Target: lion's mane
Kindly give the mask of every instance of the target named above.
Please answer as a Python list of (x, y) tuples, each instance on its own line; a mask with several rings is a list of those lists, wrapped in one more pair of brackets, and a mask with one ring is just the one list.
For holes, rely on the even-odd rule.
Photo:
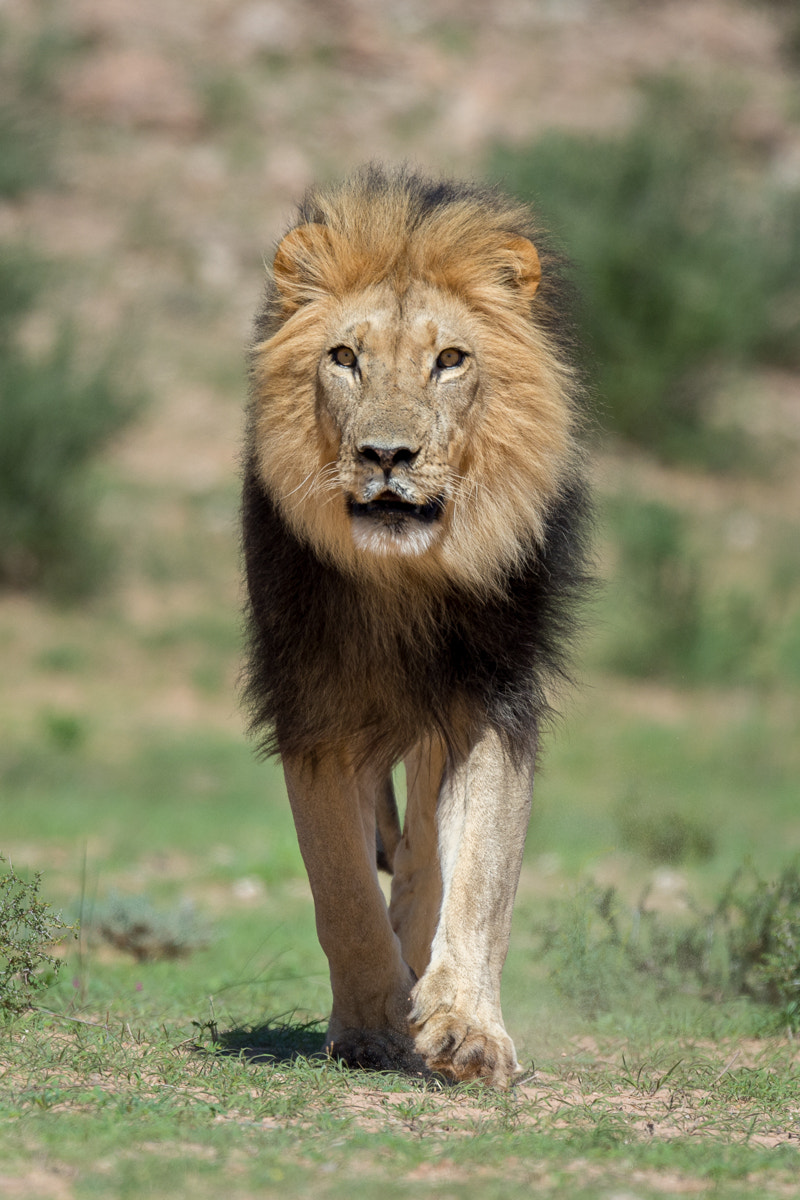
[[(512, 754), (535, 738), (555, 680), (563, 675), (576, 601), (584, 587), (588, 507), (576, 437), (580, 423), (581, 389), (573, 361), (574, 342), (561, 267), (526, 208), (491, 189), (429, 180), (413, 173), (368, 167), (339, 188), (312, 190), (300, 205), (294, 228), (312, 224), (332, 231), (324, 251), (310, 249), (296, 293), (288, 296), (270, 284), (257, 319), (251, 358), (251, 392), (243, 499), (243, 541), (249, 596), (249, 668), (245, 693), (265, 752), (314, 753), (348, 745), (356, 755), (391, 765), (422, 737), (436, 731), (454, 755), (462, 752), (487, 724), (495, 728)], [(310, 468), (324, 469), (315, 386), (320, 344), (316, 301), (325, 296), (343, 297), (390, 278), (398, 290), (417, 279), (460, 298), (481, 324), (490, 408), (474, 436), (463, 472), (459, 514), (435, 550), (418, 558), (364, 556), (353, 547), (343, 507), (305, 487)], [(512, 297), (511, 267), (500, 249), (513, 236), (536, 244), (542, 264), (541, 285), (525, 307)]]

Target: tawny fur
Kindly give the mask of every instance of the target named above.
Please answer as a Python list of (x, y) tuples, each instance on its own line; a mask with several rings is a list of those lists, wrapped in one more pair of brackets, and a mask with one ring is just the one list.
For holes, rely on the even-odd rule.
[[(278, 250), (254, 340), (243, 511), (250, 622), (249, 704), (264, 750), (281, 753), (300, 842), (314, 894), (319, 935), (331, 966), (333, 1008), (327, 1043), (350, 1063), (435, 1070), (459, 1079), (478, 1077), (502, 1086), (517, 1071), (514, 1048), (503, 1027), (498, 994), (529, 807), (539, 728), (565, 661), (575, 602), (583, 587), (587, 507), (578, 443), (580, 395), (558, 266), (526, 209), (491, 190), (427, 180), (409, 172), (367, 168), (342, 186), (310, 192)], [(410, 775), (404, 830), (397, 826), (389, 773), (403, 759)], [(389, 914), (375, 880), (376, 838), (380, 863), (396, 872)]]

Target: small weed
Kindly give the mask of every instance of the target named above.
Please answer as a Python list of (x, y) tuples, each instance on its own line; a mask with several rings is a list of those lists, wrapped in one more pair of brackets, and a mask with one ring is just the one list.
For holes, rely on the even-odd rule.
[(197, 86), (206, 122), (211, 130), (222, 128), (240, 126), (247, 121), (251, 114), (251, 99), (247, 86), (243, 81), (240, 73), (221, 71), (204, 73), (198, 81)]
[(208, 944), (211, 932), (201, 920), (191, 902), (185, 902), (170, 910), (157, 910), (148, 898), (112, 892), (104, 903), (97, 906), (90, 919), (88, 927), (89, 936), (101, 939), (120, 951), (130, 954), (138, 962), (183, 958)]
[(32, 1004), (35, 993), (53, 982), (61, 962), (49, 952), (51, 947), (75, 931), (74, 927), (66, 924), (39, 895), (41, 875), (37, 873), (29, 882), (18, 877), (9, 863), (0, 855), (0, 864), (7, 868), (0, 878), (0, 1015), (7, 1017), (25, 1011)]
[(86, 727), (84, 721), (77, 715), (65, 712), (48, 711), (43, 718), (44, 731), (48, 741), (54, 749), (67, 753), (78, 751), (84, 744), (86, 739)]

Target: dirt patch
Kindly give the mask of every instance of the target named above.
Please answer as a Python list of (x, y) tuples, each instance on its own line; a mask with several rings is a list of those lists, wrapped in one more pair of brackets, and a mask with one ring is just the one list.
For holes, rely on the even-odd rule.
[(78, 1173), (65, 1167), (51, 1168), (35, 1167), (16, 1177), (0, 1173), (0, 1194), (7, 1200), (29, 1200), (32, 1196), (39, 1200), (70, 1200), (73, 1195), (72, 1184)]

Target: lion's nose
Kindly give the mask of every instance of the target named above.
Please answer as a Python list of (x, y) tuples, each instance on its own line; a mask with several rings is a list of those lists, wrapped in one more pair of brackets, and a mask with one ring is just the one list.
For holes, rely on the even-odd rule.
[(358, 453), (363, 461), (377, 465), (387, 473), (400, 464), (405, 463), (412, 465), (419, 453), (419, 449), (415, 450), (406, 446), (365, 444), (358, 447)]

